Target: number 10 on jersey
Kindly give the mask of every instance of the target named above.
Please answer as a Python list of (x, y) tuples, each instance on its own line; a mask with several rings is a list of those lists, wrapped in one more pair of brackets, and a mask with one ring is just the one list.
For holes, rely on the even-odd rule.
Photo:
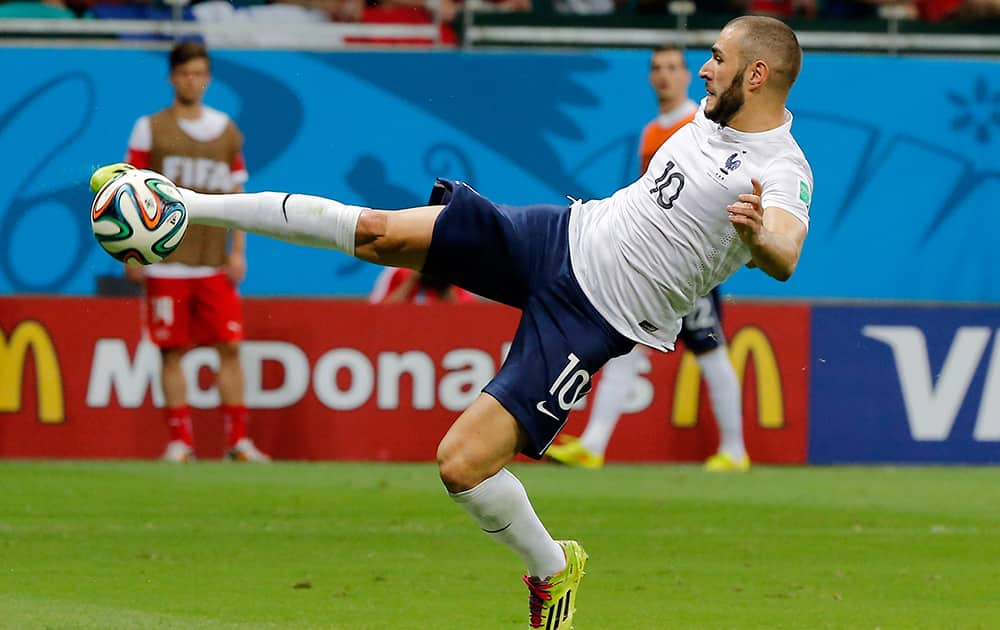
[(656, 201), (659, 206), (667, 210), (670, 210), (682, 191), (685, 183), (685, 176), (678, 170), (674, 172), (675, 165), (674, 161), (669, 161), (666, 166), (663, 173), (653, 181), (655, 185), (649, 192), (656, 195)]

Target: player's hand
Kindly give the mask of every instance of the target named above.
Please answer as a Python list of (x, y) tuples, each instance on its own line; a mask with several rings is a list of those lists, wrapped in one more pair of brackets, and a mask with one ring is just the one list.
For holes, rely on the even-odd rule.
[(759, 180), (752, 178), (753, 193), (739, 195), (737, 202), (728, 206), (729, 218), (740, 238), (749, 245), (754, 245), (759, 242), (763, 225), (763, 210), (761, 203), (762, 186)]
[(231, 283), (235, 286), (239, 285), (245, 278), (247, 266), (245, 256), (241, 254), (229, 254), (225, 267), (225, 272)]
[(143, 266), (126, 264), (123, 265), (124, 271), (124, 275), (127, 281), (136, 284), (143, 284), (145, 277), (145, 270)]

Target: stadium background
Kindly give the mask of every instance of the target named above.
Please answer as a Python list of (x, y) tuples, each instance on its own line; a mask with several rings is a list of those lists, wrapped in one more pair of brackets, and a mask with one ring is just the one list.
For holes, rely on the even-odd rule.
[[(816, 184), (810, 236), (796, 277), (782, 285), (745, 269), (725, 285), (729, 334), (744, 381), (748, 446), (755, 461), (763, 463), (906, 462), (995, 462), (1000, 460), (1000, 286), (994, 270), (998, 232), (983, 218), (1000, 192), (1000, 172), (995, 165), (1000, 139), (1000, 70), (994, 59), (904, 57), (807, 51), (804, 71), (790, 101), (795, 133), (813, 166)], [(297, 190), (387, 208), (421, 203), (434, 175), (464, 179), (499, 202), (527, 203), (606, 195), (632, 178), (637, 132), (655, 109), (645, 79), (647, 52), (634, 50), (440, 52), (302, 52), (218, 50), (207, 102), (231, 113), (247, 134), (248, 190)], [(0, 48), (6, 83), (0, 105), (0, 326), (5, 334), (0, 360), (0, 457), (155, 457), (163, 440), (154, 410), (156, 360), (141, 343), (133, 301), (95, 296), (98, 277), (118, 275), (117, 264), (95, 247), (89, 232), (87, 179), (94, 166), (120, 159), (134, 117), (170, 102), (162, 50), (13, 47)], [(255, 440), (281, 459), (428, 459), (449, 421), (499, 363), (516, 314), (494, 304), (461, 309), (375, 308), (354, 303), (371, 287), (376, 269), (338, 255), (250, 237), (247, 303), (249, 397)], [(714, 448), (714, 430), (689, 357), (657, 355), (608, 454), (611, 461), (698, 460)], [(217, 401), (201, 367), (212, 363), (209, 354), (193, 353), (186, 366), (198, 384), (193, 406), (211, 408)], [(208, 414), (195, 419), (208, 440), (217, 432)], [(708, 52), (691, 48), (688, 63), (698, 68)]]

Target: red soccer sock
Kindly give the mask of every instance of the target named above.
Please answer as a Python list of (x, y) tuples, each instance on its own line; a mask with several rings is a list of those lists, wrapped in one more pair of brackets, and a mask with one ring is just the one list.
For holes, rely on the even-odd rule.
[(247, 409), (245, 405), (222, 405), (221, 408), (227, 440), (227, 448), (233, 448), (239, 440), (247, 437)]
[(189, 406), (186, 405), (181, 407), (165, 409), (165, 414), (171, 441), (180, 440), (189, 446), (193, 446), (193, 433)]

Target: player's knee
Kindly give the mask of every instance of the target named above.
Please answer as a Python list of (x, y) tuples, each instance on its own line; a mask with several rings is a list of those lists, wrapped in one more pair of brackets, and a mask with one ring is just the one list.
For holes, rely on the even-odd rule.
[(443, 440), (438, 448), (437, 459), (441, 481), (448, 491), (454, 493), (461, 492), (472, 488), (482, 481), (475, 465), (464, 455), (460, 449), (449, 447), (447, 440)]
[(384, 212), (372, 210), (366, 210), (359, 216), (355, 234), (355, 255), (359, 258), (373, 262), (377, 262), (393, 250), (393, 246), (387, 235), (388, 231), (388, 218)]
[(163, 366), (168, 367), (179, 365), (185, 353), (184, 349), (170, 348), (161, 349), (161, 357)]
[(239, 344), (236, 342), (228, 342), (217, 345), (217, 348), (221, 361), (234, 361), (239, 360)]

